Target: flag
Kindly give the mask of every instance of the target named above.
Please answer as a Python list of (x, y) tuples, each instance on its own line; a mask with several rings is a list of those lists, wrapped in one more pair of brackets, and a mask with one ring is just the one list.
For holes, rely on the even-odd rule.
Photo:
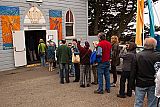
[(150, 36), (154, 38), (155, 35), (154, 34), (155, 30), (154, 25), (154, 16), (152, 6), (152, 1), (151, 0), (147, 0), (148, 4), (149, 15), (150, 25)]
[(138, 46), (142, 46), (142, 35), (141, 37), (142, 33), (142, 32), (144, 24), (144, 0), (137, 0), (137, 10), (136, 23), (136, 35), (135, 42)]

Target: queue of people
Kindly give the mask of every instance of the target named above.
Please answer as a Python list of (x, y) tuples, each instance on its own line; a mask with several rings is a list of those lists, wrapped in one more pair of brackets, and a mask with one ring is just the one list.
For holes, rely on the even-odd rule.
[[(157, 42), (154, 38), (146, 38), (144, 42), (144, 50), (136, 54), (136, 44), (133, 42), (128, 42), (121, 50), (119, 44), (118, 36), (114, 35), (111, 38), (111, 42), (107, 41), (105, 33), (99, 33), (98, 38), (99, 42), (95, 41), (93, 43), (94, 48), (92, 51), (90, 48), (90, 44), (86, 40), (84, 46), (81, 46), (80, 41), (73, 39), (71, 43), (66, 44), (66, 40), (61, 40), (61, 45), (56, 49), (50, 47), (54, 46), (52, 42), (49, 43), (47, 51), (48, 52), (47, 57), (48, 55), (49, 60), (48, 60), (50, 64), (49, 71), (53, 71), (51, 70), (51, 66), (53, 66), (52, 62), (56, 58), (50, 57), (51, 53), (55, 55), (55, 49), (56, 51), (56, 55), (60, 70), (59, 75), (60, 73), (60, 83), (64, 85), (64, 77), (67, 84), (70, 82), (70, 76), (74, 76), (75, 78), (73, 82), (79, 82), (81, 88), (90, 87), (91, 84), (96, 85), (98, 84), (97, 89), (93, 92), (96, 94), (104, 94), (104, 92), (109, 93), (111, 92), (111, 87), (117, 87), (117, 74), (116, 67), (120, 62), (120, 58), (124, 59), (123, 60), (122, 73), (121, 72), (120, 83), (119, 91), (116, 97), (122, 98), (131, 97), (134, 90), (135, 92), (135, 103), (134, 107), (143, 107), (144, 98), (147, 93), (148, 107), (156, 107), (156, 103), (158, 105), (156, 96), (155, 95), (155, 83), (155, 79), (156, 70), (159, 71), (159, 66), (155, 71), (154, 64), (160, 63), (160, 53), (155, 51)], [(44, 54), (43, 53), (46, 47), (44, 41), (40, 40), (40, 43), (37, 50), (43, 50), (40, 56), (41, 60), (43, 66), (45, 66)], [(114, 82), (110, 83), (110, 70), (113, 74), (113, 81)], [(93, 62), (93, 52), (96, 53), (96, 58)], [(103, 76), (105, 80), (105, 89), (103, 89)], [(93, 74), (93, 82), (91, 82), (91, 70)], [(127, 92), (125, 92), (125, 85), (127, 79)], [(92, 64), (90, 63), (92, 59)], [(53, 52), (50, 50), (54, 50)], [(160, 95), (160, 91), (159, 93), (158, 95)], [(111, 65), (111, 70), (110, 68)]]

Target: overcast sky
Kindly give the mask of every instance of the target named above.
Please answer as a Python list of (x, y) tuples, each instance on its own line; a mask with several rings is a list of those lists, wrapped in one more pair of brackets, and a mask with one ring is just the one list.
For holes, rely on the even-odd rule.
[[(159, 3), (154, 4), (153, 8), (154, 16), (155, 25), (160, 26), (160, 21), (159, 23), (160, 19), (160, 0), (157, 2)], [(146, 14), (144, 16), (144, 22), (145, 24), (149, 24), (149, 16), (150, 15)], [(148, 8), (149, 7), (145, 8), (145, 11), (144, 9), (145, 13), (148, 13)], [(157, 16), (156, 14), (157, 11)], [(157, 17), (158, 14), (158, 19)], [(156, 9), (156, 13), (155, 11)], [(159, 18), (159, 22), (158, 20)], [(155, 7), (155, 8), (154, 9), (154, 7)]]

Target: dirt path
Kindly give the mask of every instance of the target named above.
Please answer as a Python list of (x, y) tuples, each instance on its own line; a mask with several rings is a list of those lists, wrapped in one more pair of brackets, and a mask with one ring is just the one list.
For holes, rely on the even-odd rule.
[(134, 100), (134, 96), (130, 98), (128, 97), (124, 99), (117, 98), (116, 95), (119, 89), (119, 87), (113, 88), (111, 89), (111, 93), (105, 93), (102, 95), (98, 95), (93, 93), (97, 86), (92, 85), (91, 87), (84, 88), (80, 88), (78, 83), (73, 83), (74, 77), (70, 78), (71, 82), (71, 83), (63, 85), (59, 84), (59, 76), (56, 72), (58, 71), (50, 72), (48, 72), (46, 68), (38, 67), (33, 67), (31, 68), (26, 68), (9, 71), (4, 72), (0, 72), (0, 107), (133, 107)]

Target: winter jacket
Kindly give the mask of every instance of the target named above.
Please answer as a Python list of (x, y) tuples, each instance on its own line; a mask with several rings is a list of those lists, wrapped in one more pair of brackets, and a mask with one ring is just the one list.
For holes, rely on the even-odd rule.
[(120, 54), (120, 58), (124, 59), (123, 60), (122, 70), (125, 71), (131, 71), (132, 69), (133, 64), (135, 60), (135, 56), (136, 54), (135, 53), (137, 52), (133, 51), (125, 52), (123, 49)]
[(111, 64), (113, 66), (119, 65), (120, 63), (119, 55), (120, 53), (120, 48), (118, 43), (116, 43), (112, 45), (111, 58), (112, 59)]
[(159, 61), (160, 61), (160, 53), (158, 52), (156, 52), (152, 49), (145, 49), (141, 52), (137, 53), (135, 62), (133, 66), (133, 71), (131, 72), (132, 84), (133, 86), (133, 84), (136, 80), (136, 86), (139, 87), (143, 88), (153, 86), (155, 86), (155, 81), (154, 83), (155, 78), (155, 76), (154, 78), (156, 72), (154, 68), (154, 64)]
[(80, 64), (85, 65), (90, 65), (90, 57), (92, 52), (89, 48), (85, 47), (79, 47), (80, 55)]
[(47, 51), (47, 57), (50, 62), (51, 60), (54, 61), (55, 59), (55, 47), (53, 46), (48, 46)]
[(70, 52), (70, 48), (63, 44), (64, 45), (59, 46), (57, 49), (56, 55), (58, 56), (58, 62), (61, 63), (69, 63), (69, 59), (71, 54)]
[(45, 53), (46, 51), (46, 45), (44, 43), (40, 43), (38, 46), (38, 53), (41, 52)]

